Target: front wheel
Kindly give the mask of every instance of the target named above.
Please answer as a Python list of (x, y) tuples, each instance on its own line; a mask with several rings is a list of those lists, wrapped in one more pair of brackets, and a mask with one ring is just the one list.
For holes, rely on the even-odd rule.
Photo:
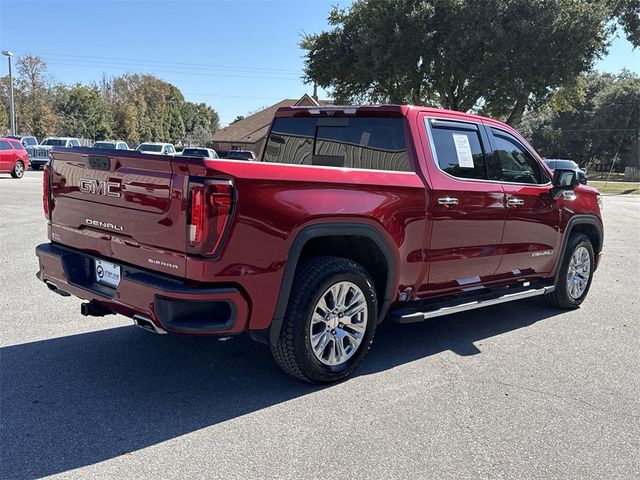
[(592, 280), (595, 263), (595, 257), (593, 247), (589, 238), (585, 235), (581, 233), (572, 233), (569, 239), (563, 260), (561, 265), (557, 283), (554, 291), (545, 296), (547, 300), (550, 304), (559, 308), (568, 309), (577, 309), (587, 296)]
[(362, 266), (351, 260), (339, 257), (321, 256), (309, 260), (300, 265), (294, 279), (293, 286), (279, 338), (271, 348), (275, 360), (284, 371), (297, 378), (313, 383), (328, 383), (344, 378), (354, 371), (363, 360), (372, 342), (377, 322), (377, 301), (372, 279)]
[(15, 164), (13, 169), (11, 173), (12, 178), (17, 178), (19, 179), (23, 177), (24, 173), (24, 166), (23, 162), (19, 160)]

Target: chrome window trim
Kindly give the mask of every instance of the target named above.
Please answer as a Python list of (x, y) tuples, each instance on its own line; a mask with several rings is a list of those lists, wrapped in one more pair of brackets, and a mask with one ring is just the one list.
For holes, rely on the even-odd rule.
[[(317, 165), (311, 165), (287, 163), (271, 162), (260, 160), (256, 160), (255, 163), (260, 163), (265, 165), (298, 167), (320, 169), (327, 169), (349, 172), (377, 172), (418, 176), (417, 172), (413, 171), (385, 170), (380, 169), (354, 168), (341, 167)], [(237, 163), (235, 160), (223, 159), (219, 160)]]
[[(448, 118), (436, 117), (425, 115), (424, 120), (428, 140), (433, 162), (435, 166), (441, 173), (454, 180), (462, 182), (474, 182), (498, 184), (509, 185), (529, 186), (542, 187), (547, 187), (551, 185), (551, 180), (544, 184), (521, 183), (509, 182), (501, 180), (483, 179), (468, 179), (454, 176), (445, 171), (440, 167), (435, 149), (435, 145), (431, 127), (431, 121), (437, 121), (439, 120), (453, 123), (470, 124), (476, 126), (478, 134), (480, 133), (480, 129), (484, 124), (466, 120), (452, 120)], [(481, 135), (479, 137), (481, 144), (483, 144)], [(483, 145), (485, 152), (487, 146)], [(531, 154), (528, 149), (524, 149)], [(492, 153), (492, 148), (489, 149)]]

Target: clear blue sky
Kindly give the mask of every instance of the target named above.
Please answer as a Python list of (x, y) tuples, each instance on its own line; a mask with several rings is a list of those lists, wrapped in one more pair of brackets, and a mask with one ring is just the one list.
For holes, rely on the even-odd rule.
[[(0, 0), (0, 49), (13, 51), (15, 55), (34, 53), (44, 58), (54, 79), (66, 83), (89, 83), (99, 80), (103, 74), (114, 75), (130, 72), (152, 73), (179, 87), (189, 101), (208, 103), (219, 112), (222, 124), (226, 124), (239, 115), (244, 115), (285, 98), (300, 97), (304, 92), (311, 93), (311, 87), (301, 82), (302, 52), (298, 45), (302, 34), (318, 32), (327, 28), (326, 18), (332, 4), (349, 5), (350, 0), (246, 1), (197, 1), (157, 0), (153, 2), (131, 1), (48, 1), (44, 2)], [(598, 69), (615, 73), (626, 67), (640, 74), (640, 50), (634, 50), (622, 37), (614, 41), (608, 56), (596, 64)], [(7, 74), (7, 64), (3, 57), (0, 61), (0, 75)]]

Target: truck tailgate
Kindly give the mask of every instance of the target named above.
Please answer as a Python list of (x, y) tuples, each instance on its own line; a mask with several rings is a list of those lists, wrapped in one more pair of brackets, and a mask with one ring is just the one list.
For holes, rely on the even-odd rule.
[(179, 276), (185, 276), (186, 222), (184, 194), (188, 173), (173, 173), (172, 157), (111, 150), (98, 152), (94, 149), (79, 148), (70, 150), (53, 151), (49, 173), (51, 198), (50, 235), (51, 240), (101, 256)]

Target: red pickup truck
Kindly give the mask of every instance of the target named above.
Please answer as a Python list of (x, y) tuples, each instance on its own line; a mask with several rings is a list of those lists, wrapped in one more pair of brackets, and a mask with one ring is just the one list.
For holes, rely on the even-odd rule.
[(330, 382), (346, 377), (360, 364), (371, 344), (377, 325), (386, 318), (405, 323), (539, 295), (561, 308), (576, 308), (585, 299), (604, 244), (598, 190), (578, 183), (574, 170), (551, 171), (518, 133), (503, 123), (469, 114), (421, 107), (389, 106), (282, 108), (276, 112), (260, 162), (242, 162), (201, 158), (154, 156), (136, 152), (83, 149), (54, 150), (44, 178), (43, 203), (50, 242), (38, 246), (39, 278), (54, 292), (87, 300), (80, 308), (84, 315), (120, 314), (133, 318), (134, 324), (156, 333), (227, 335), (248, 332), (253, 338), (268, 343), (278, 364), (289, 374), (309, 382)]

